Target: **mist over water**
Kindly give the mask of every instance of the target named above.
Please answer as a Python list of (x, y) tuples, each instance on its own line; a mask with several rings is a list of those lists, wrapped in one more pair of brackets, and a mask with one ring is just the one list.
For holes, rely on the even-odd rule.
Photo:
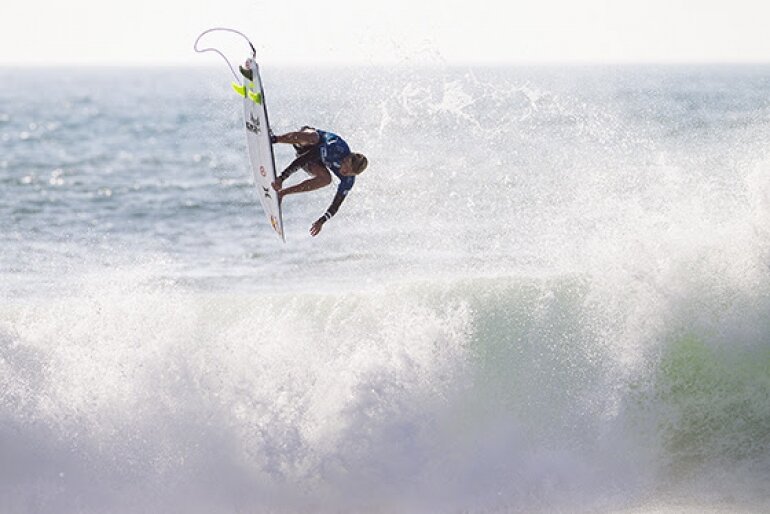
[[(343, 205), (316, 239), (306, 232), (334, 197), (333, 187), (284, 199), (287, 244), (282, 244), (262, 217), (247, 167), (239, 101), (222, 70), (61, 70), (45, 89), (32, 71), (0, 70), (0, 510), (12, 512), (454, 512), (764, 511), (770, 501), (770, 157), (770, 67), (682, 67), (262, 70), (273, 129), (280, 133), (308, 124), (339, 133), (371, 162)], [(291, 150), (276, 146), (279, 168), (291, 161)]]

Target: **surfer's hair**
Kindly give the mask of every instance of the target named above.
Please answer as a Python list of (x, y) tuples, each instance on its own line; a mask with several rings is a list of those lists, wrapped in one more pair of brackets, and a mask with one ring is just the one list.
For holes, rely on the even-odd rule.
[(351, 160), (352, 170), (355, 175), (359, 175), (361, 173), (367, 168), (368, 164), (368, 160), (364, 154), (358, 153), (351, 153)]

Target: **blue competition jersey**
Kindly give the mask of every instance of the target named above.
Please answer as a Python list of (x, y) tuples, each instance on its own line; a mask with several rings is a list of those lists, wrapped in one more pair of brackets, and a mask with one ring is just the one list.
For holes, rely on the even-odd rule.
[(335, 134), (317, 129), (320, 139), (320, 152), (322, 163), (340, 179), (340, 183), (337, 192), (346, 195), (353, 186), (355, 182), (355, 176), (342, 176), (339, 172), (341, 165), (343, 159), (351, 154), (348, 144), (341, 138)]

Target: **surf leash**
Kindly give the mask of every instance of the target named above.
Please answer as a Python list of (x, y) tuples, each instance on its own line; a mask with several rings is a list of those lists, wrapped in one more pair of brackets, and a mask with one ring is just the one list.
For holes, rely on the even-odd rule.
[(218, 49), (214, 47), (198, 48), (198, 44), (201, 38), (207, 34), (212, 32), (219, 31), (230, 32), (238, 35), (245, 39), (252, 51), (252, 58), (256, 60), (256, 51), (254, 46), (247, 36), (238, 30), (222, 27), (216, 27), (203, 31), (196, 39), (194, 45), (194, 50), (199, 53), (214, 52), (221, 56), (227, 64), (239, 85), (243, 86), (243, 82), (240, 76), (236, 72), (233, 66), (227, 57)]

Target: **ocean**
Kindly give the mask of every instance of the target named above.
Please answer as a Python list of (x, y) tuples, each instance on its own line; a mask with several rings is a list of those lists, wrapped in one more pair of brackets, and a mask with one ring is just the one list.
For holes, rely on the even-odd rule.
[[(531, 67), (365, 66), (342, 68), (261, 68), (270, 118), (276, 134), (311, 125), (338, 133), (370, 162), (337, 214), (314, 239), (307, 231), (334, 197), (335, 186), (284, 199), (285, 245), (264, 220), (248, 166), (239, 97), (230, 89), (230, 73), (221, 64), (207, 68), (0, 68), (0, 511), (11, 513), (231, 513), (768, 512), (770, 502), (770, 66), (535, 66)], [(294, 157), (290, 146), (275, 146), (279, 170)]]

